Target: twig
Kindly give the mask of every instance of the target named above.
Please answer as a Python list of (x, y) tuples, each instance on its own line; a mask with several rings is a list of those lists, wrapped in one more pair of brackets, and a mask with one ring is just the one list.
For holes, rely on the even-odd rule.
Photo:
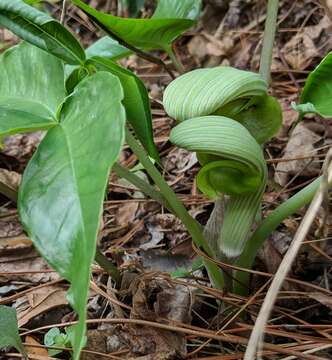
[(289, 271), (296, 256), (314, 220), (326, 194), (326, 187), (328, 186), (328, 182), (332, 180), (332, 149), (328, 152), (324, 168), (324, 177), (325, 181), (323, 181), (299, 227), (289, 248), (281, 263), (273, 281), (266, 296), (263, 304), (261, 308), (249, 341), (244, 360), (252, 360), (256, 359), (256, 353), (260, 350), (265, 327), (277, 297), (279, 291), (286, 276)]

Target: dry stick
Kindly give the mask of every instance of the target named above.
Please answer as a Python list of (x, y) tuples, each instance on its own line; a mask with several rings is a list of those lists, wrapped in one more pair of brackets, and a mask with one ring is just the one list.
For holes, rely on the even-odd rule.
[(257, 350), (260, 350), (265, 328), (274, 305), (279, 291), (287, 274), (291, 268), (293, 262), (312, 224), (327, 193), (328, 187), (328, 182), (332, 180), (332, 149), (329, 151), (323, 168), (324, 172), (322, 184), (315, 196), (308, 210), (301, 223), (289, 248), (281, 263), (268, 291), (263, 304), (261, 308), (253, 330), (251, 334), (247, 349), (245, 355), (244, 360), (255, 360)]

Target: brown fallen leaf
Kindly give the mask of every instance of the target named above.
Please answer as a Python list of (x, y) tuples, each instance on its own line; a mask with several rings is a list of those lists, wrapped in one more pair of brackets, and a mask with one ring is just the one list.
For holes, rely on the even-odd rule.
[(43, 287), (32, 293), (28, 293), (25, 298), (25, 302), (20, 304), (20, 305), (17, 309), (17, 315), (19, 327), (21, 327), (28, 323), (33, 318), (54, 308), (68, 304), (66, 296), (66, 291), (61, 287), (54, 285), (53, 286)]
[(45, 283), (50, 281), (59, 280), (60, 276), (56, 272), (52, 271), (46, 261), (39, 256), (36, 251), (32, 250), (28, 251), (17, 252), (9, 255), (5, 255), (1, 254), (0, 261), (0, 283), (6, 283), (10, 281), (21, 281), (40, 284), (41, 283)]
[[(163, 321), (165, 319), (178, 322), (189, 323), (191, 319), (191, 294), (189, 288), (185, 286), (172, 283), (162, 278), (156, 278), (155, 273), (151, 276), (147, 275), (140, 279), (136, 287), (133, 285), (133, 308), (131, 312), (131, 318), (142, 319), (153, 321)], [(126, 325), (122, 334), (130, 350), (133, 355), (148, 356), (154, 359), (167, 360), (165, 359), (183, 358), (186, 354), (186, 340), (185, 336), (169, 331), (151, 328), (146, 326), (132, 326)]]
[(5, 169), (0, 169), (0, 193), (4, 195), (10, 199), (11, 200), (15, 202), (17, 201), (18, 188), (21, 181), (21, 175), (13, 171), (9, 171)]
[(322, 4), (326, 11), (327, 16), (329, 17), (330, 21), (332, 21), (332, 0), (320, 0), (321, 5)]
[[(26, 346), (25, 344), (25, 348), (29, 356), (32, 355), (36, 355), (43, 356), (47, 358), (48, 358), (48, 352), (46, 348), (40, 347), (41, 344), (34, 338), (30, 336), (26, 336), (25, 340)], [(34, 346), (32, 345), (38, 345), (38, 347)]]
[(329, 19), (326, 15), (317, 25), (307, 26), (298, 32), (286, 43), (281, 51), (285, 59), (292, 69), (303, 70), (307, 68), (315, 57), (320, 56), (320, 51), (316, 45), (318, 40), (321, 36), (323, 31), (327, 31), (331, 24)]
[(119, 207), (116, 216), (116, 221), (117, 225), (121, 226), (125, 226), (132, 225), (135, 219), (135, 215), (137, 211), (139, 206), (139, 202), (127, 202), (125, 203)]
[[(322, 138), (307, 128), (305, 124), (300, 122), (293, 131), (285, 149), (283, 159), (291, 159), (299, 157), (299, 158), (310, 155), (315, 155), (316, 151), (314, 145), (316, 143)], [(296, 175), (300, 173), (303, 176), (309, 176), (316, 175), (319, 171), (319, 166), (314, 163), (310, 164), (313, 158), (307, 158), (305, 159), (301, 159), (290, 161), (279, 162), (276, 169), (274, 180), (282, 186), (286, 185), (290, 175)]]
[(207, 41), (201, 36), (194, 36), (189, 42), (187, 46), (188, 48), (189, 53), (199, 62), (205, 59), (207, 55), (208, 51), (207, 50)]

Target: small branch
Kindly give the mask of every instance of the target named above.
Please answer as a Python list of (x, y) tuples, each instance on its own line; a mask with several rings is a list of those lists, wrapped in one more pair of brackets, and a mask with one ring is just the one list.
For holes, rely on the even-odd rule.
[(182, 74), (186, 71), (185, 70), (184, 66), (179, 58), (174, 51), (171, 45), (166, 51), (170, 58), (176, 70), (181, 74)]
[(92, 21), (110, 36), (119, 42), (120, 45), (122, 45), (130, 50), (134, 52), (140, 57), (144, 59), (157, 65), (162, 66), (172, 79), (175, 79), (175, 76), (170, 68), (160, 59), (150, 54), (145, 52), (138, 48), (128, 43), (108, 28), (97, 19), (82, 9), (81, 9)]
[(299, 227), (289, 248), (281, 263), (269, 289), (266, 295), (265, 299), (255, 323), (247, 348), (244, 358), (244, 360), (252, 360), (256, 359), (256, 354), (262, 346), (262, 344), (265, 328), (283, 282), (291, 268), (293, 262), (318, 212), (326, 194), (328, 186), (328, 182), (332, 180), (332, 148), (328, 154), (324, 166), (324, 171), (323, 180), (319, 190), (315, 196)]
[(117, 285), (119, 285), (121, 280), (121, 276), (120, 272), (116, 266), (104, 255), (103, 255), (99, 249), (96, 249), (95, 260), (107, 273), (109, 273), (112, 278)]
[(263, 41), (263, 45), (261, 57), (260, 67), (259, 71), (264, 80), (268, 83), (270, 82), (270, 75), (272, 60), (273, 48), (275, 37), (277, 25), (278, 5), (278, 0), (268, 0), (267, 15), (265, 25), (264, 36)]

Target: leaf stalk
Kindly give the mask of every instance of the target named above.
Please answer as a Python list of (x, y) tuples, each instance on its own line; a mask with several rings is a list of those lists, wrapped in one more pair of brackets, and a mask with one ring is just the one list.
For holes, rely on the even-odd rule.
[(271, 66), (272, 62), (273, 48), (277, 26), (278, 5), (279, 1), (277, 0), (268, 0), (267, 11), (263, 41), (263, 45), (262, 49), (260, 67), (259, 71), (263, 79), (268, 83), (270, 82), (270, 78)]
[[(128, 129), (126, 129), (126, 142), (135, 154), (149, 175), (158, 187), (164, 198), (166, 198), (173, 211), (176, 215), (184, 224), (191, 236), (196, 246), (203, 250), (208, 255), (214, 259), (215, 255), (205, 239), (203, 235), (203, 230), (201, 225), (189, 214), (187, 210), (171, 188), (163, 178), (161, 174), (148, 157), (143, 147), (138, 142)], [(205, 265), (209, 274), (211, 281), (216, 288), (223, 289), (224, 285), (224, 279), (217, 265), (208, 261), (204, 261)]]

